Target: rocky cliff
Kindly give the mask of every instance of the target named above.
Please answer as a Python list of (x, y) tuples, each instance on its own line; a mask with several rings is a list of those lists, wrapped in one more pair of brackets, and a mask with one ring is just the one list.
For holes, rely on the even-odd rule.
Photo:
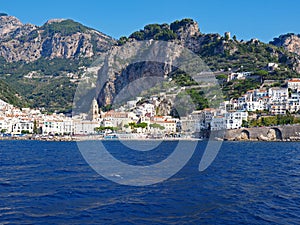
[(0, 54), (6, 61), (11, 62), (21, 61), (30, 62), (34, 61), (42, 57), (47, 59), (60, 58), (73, 59), (82, 57), (85, 58), (89, 58), (102, 52), (108, 50), (115, 41), (110, 37), (90, 28), (86, 27), (79, 23), (72, 21), (74, 20), (58, 19), (50, 20), (41, 27), (29, 24), (22, 24), (16, 17), (3, 15), (4, 16), (0, 16)]
[(289, 63), (292, 65), (293, 65), (293, 70), (298, 71), (296, 72), (300, 73), (300, 37), (299, 33), (298, 35), (292, 33), (281, 35), (279, 37), (275, 38), (274, 39), (274, 40), (269, 43), (275, 46), (284, 48), (286, 50), (291, 53), (295, 53), (296, 54), (294, 57), (290, 57), (287, 61)]
[[(267, 70), (266, 66), (271, 62), (280, 64), (277, 71), (265, 71), (263, 79), (276, 79), (281, 80), (299, 75), (300, 69), (300, 40), (299, 35), (283, 35), (268, 44), (255, 39), (248, 41), (239, 41), (235, 37), (231, 38), (229, 32), (224, 35), (216, 34), (207, 34), (201, 33), (197, 22), (190, 19), (178, 20), (170, 24), (149, 24), (142, 29), (133, 33), (128, 37), (122, 37), (118, 41), (100, 32), (69, 19), (55, 19), (47, 21), (44, 25), (40, 26), (29, 24), (24, 24), (15, 17), (0, 13), (0, 78), (10, 85), (26, 99), (30, 99), (30, 103), (33, 107), (42, 105), (46, 107), (52, 106), (51, 110), (59, 108), (66, 108), (67, 102), (72, 102), (77, 83), (82, 77), (82, 71), (87, 70), (92, 60), (109, 51), (118, 58), (128, 59), (135, 55), (134, 46), (138, 46), (140, 41), (146, 41), (150, 43), (155, 40), (166, 41), (183, 46), (201, 57), (208, 66), (210, 70), (219, 72), (240, 71), (242, 65), (244, 71), (255, 71)], [(109, 77), (98, 97), (101, 104), (111, 104), (115, 96), (119, 94), (122, 89), (134, 81), (152, 74), (163, 78), (173, 70), (167, 63), (129, 62), (118, 62), (107, 59), (107, 65), (112, 62), (116, 63), (115, 70), (107, 72)], [(128, 45), (127, 51), (121, 50), (124, 44)], [(176, 49), (171, 53), (180, 53), (180, 49)], [(125, 65), (125, 68), (121, 68), (121, 64)], [(105, 72), (105, 67), (100, 72)], [(233, 86), (228, 89), (234, 90)], [(169, 60), (174, 61), (176, 57)], [(161, 53), (157, 51), (157, 56)], [(64, 86), (60, 87), (62, 82)]]
[(279, 47), (282, 47), (290, 52), (295, 53), (299, 55), (300, 55), (300, 35), (292, 34), (294, 33), (288, 33), (290, 34), (281, 35), (270, 42), (272, 44)]

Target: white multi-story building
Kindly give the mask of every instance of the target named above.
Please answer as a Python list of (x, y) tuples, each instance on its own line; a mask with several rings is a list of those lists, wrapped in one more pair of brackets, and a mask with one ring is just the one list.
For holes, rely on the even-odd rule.
[(34, 123), (33, 121), (19, 121), (15, 123), (12, 126), (12, 132), (10, 133), (17, 135), (15, 134), (20, 134), (24, 132), (33, 133)]
[(300, 90), (300, 79), (298, 78), (293, 78), (287, 81), (288, 87), (289, 88), (293, 90), (298, 91)]
[(57, 134), (61, 135), (66, 134), (72, 134), (74, 133), (74, 129), (73, 120), (70, 118), (55, 118), (51, 117), (46, 119), (45, 119), (42, 121), (40, 121), (40, 125), (42, 130), (42, 134), (46, 135), (53, 134), (51, 135)]
[(254, 100), (260, 99), (268, 96), (268, 90), (266, 89), (257, 89), (255, 90), (254, 91), (254, 98), (255, 98)]
[(287, 110), (292, 113), (297, 112), (300, 110), (300, 94), (298, 93), (292, 93), (288, 100), (288, 108)]
[(274, 115), (285, 115), (288, 108), (288, 104), (287, 103), (277, 102), (273, 102), (275, 103), (271, 103), (270, 108), (270, 113)]
[(190, 117), (181, 117), (181, 121), (180, 119), (181, 125), (181, 131), (184, 132), (195, 132), (200, 130), (200, 125), (199, 120), (194, 119), (189, 116)]
[(204, 126), (207, 130), (210, 127), (211, 123), (212, 120), (215, 115), (216, 117), (216, 109), (212, 108), (205, 108), (207, 109), (203, 109), (204, 117)]
[(217, 116), (213, 117), (213, 118), (211, 122), (211, 130), (214, 131), (218, 130), (222, 130), (226, 129), (226, 123), (225, 123), (226, 121), (224, 116)]
[(244, 109), (247, 111), (261, 111), (265, 109), (266, 107), (265, 102), (261, 99), (257, 100), (259, 101), (254, 101), (250, 102), (250, 101), (245, 103), (244, 105)]
[(103, 119), (112, 123), (113, 127), (121, 127), (125, 124), (127, 124), (134, 121), (138, 121), (136, 120), (138, 119), (134, 113), (130, 112), (117, 112), (112, 110), (108, 112), (107, 112), (103, 115)]
[(246, 112), (240, 111), (237, 111), (233, 112), (227, 112), (225, 115), (226, 129), (236, 129), (241, 128), (243, 120), (247, 121), (248, 115), (248, 113)]
[(151, 124), (158, 124), (164, 127), (163, 132), (166, 133), (175, 133), (176, 131), (177, 126), (177, 122), (178, 120), (173, 118), (169, 116), (155, 116), (151, 118), (150, 123)]
[(95, 129), (96, 127), (100, 127), (100, 123), (98, 121), (94, 121), (84, 120), (86, 121), (79, 120), (75, 120), (74, 122), (73, 120), (74, 126), (74, 134), (77, 135), (87, 135), (94, 134), (96, 133)]
[(288, 88), (273, 87), (271, 88), (270, 88), (268, 92), (268, 96), (269, 96), (271, 101), (274, 102), (283, 102), (287, 101), (288, 97)]

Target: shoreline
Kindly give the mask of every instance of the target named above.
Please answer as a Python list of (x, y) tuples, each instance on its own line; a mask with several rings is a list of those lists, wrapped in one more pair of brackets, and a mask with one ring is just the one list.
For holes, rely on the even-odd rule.
[[(166, 137), (162, 138), (107, 138), (96, 136), (92, 135), (94, 136), (74, 136), (60, 137), (56, 137), (48, 138), (50, 137), (36, 138), (27, 136), (25, 137), (0, 137), (0, 141), (34, 141), (55, 142), (68, 142), (89, 141), (209, 141), (209, 139), (208, 138), (204, 139), (194, 138), (184, 138), (186, 137), (180, 138), (177, 137), (175, 138)], [(229, 142), (300, 142), (300, 138), (278, 139), (271, 140), (251, 139), (244, 139), (246, 140), (238, 139), (229, 139), (223, 138), (225, 139), (217, 139), (214, 141)]]
[(71, 136), (66, 137), (62, 137), (44, 138), (21, 137), (0, 137), (0, 141), (37, 141), (58, 142), (68, 142), (87, 141), (203, 141), (203, 139), (193, 138), (177, 138), (179, 137), (173, 138), (107, 138), (96, 136)]

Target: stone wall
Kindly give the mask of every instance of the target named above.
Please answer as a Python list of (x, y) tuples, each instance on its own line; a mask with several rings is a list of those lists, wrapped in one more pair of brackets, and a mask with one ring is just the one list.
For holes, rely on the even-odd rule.
[(259, 141), (276, 141), (283, 140), (281, 141), (294, 140), (300, 140), (300, 125), (286, 125), (284, 126), (260, 127), (252, 128), (246, 128), (230, 130), (227, 130), (224, 136), (225, 141), (226, 140), (243, 140), (248, 141), (246, 140)]

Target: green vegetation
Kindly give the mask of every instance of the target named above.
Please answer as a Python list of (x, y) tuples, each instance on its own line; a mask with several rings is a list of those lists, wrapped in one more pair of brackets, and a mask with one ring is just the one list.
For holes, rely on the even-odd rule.
[[(182, 19), (181, 21), (177, 20), (169, 25), (167, 24), (150, 24), (145, 26), (143, 30), (137, 31), (133, 33), (129, 36), (129, 38), (133, 38), (137, 40), (150, 40), (150, 39), (167, 41), (177, 39), (177, 35), (176, 33), (181, 27), (185, 27), (185, 26), (194, 22), (192, 19)], [(121, 37), (119, 41), (121, 44), (125, 41), (128, 41), (123, 37)]]
[(87, 66), (91, 64), (92, 59), (65, 59), (61, 58), (49, 59), (41, 58), (33, 62), (28, 63), (20, 62), (22, 61), (9, 63), (5, 61), (4, 57), (0, 57), (0, 75), (13, 74), (17, 78), (22, 77), (32, 71), (36, 71), (41, 73), (43, 75), (50, 75), (57, 76), (64, 72), (74, 72), (72, 73), (78, 72), (78, 68), (82, 66)]
[(17, 91), (10, 87), (5, 81), (1, 80), (0, 81), (0, 99), (6, 102), (14, 105), (19, 107), (23, 107), (28, 106), (25, 101), (23, 101), (19, 94), (18, 95)]
[[(274, 79), (281, 78), (286, 75), (293, 76), (297, 75), (297, 73), (293, 72), (291, 62), (293, 61), (294, 55), (288, 52), (281, 48), (268, 44), (260, 42), (239, 42), (232, 40), (224, 41), (224, 38), (211, 35), (206, 36), (207, 40), (208, 41), (204, 41), (199, 49), (196, 53), (200, 55), (205, 62), (211, 69), (215, 71), (220, 69), (229, 70), (229, 68), (237, 70), (243, 66), (243, 71), (248, 71), (257, 72), (258, 75), (262, 75), (266, 79), (270, 79), (269, 75)], [(263, 71), (270, 62), (282, 64), (285, 66), (281, 67), (276, 71), (270, 73), (266, 71)]]
[(178, 72), (176, 72), (170, 76), (174, 79), (175, 83), (179, 85), (180, 87), (185, 86), (197, 85), (199, 84), (195, 81), (194, 81), (192, 77), (184, 73)]
[(21, 134), (30, 134), (29, 130), (23, 130), (22, 129)]
[[(77, 60), (67, 59), (60, 59), (58, 58), (49, 60), (41, 57), (39, 60), (25, 64), (20, 62), (7, 63), (4, 59), (0, 57), (0, 85), (1, 89), (0, 94), (0, 98), (9, 103), (17, 106), (38, 107), (43, 107), (48, 111), (52, 112), (56, 111), (63, 112), (69, 112), (72, 107), (73, 96), (76, 89), (76, 83), (72, 83), (69, 78), (66, 77), (66, 73), (70, 73), (79, 74), (79, 67), (83, 66), (87, 66), (90, 64), (90, 60), (84, 59)], [(29, 78), (23, 77), (32, 71), (36, 71), (37, 77)], [(16, 96), (23, 96), (21, 98)]]
[(73, 97), (76, 90), (76, 84), (70, 82), (68, 78), (58, 77), (58, 78), (47, 80), (43, 82), (39, 82), (37, 86), (27, 97), (31, 103), (33, 107), (44, 107), (47, 111), (52, 112), (56, 111), (59, 112), (70, 112), (72, 108)]
[(7, 131), (7, 129), (1, 129), (0, 132), (2, 134), (6, 133)]
[(168, 24), (148, 24), (150, 25), (146, 25), (143, 30), (137, 31), (133, 33), (129, 36), (129, 38), (133, 38), (137, 40), (150, 40), (150, 39), (167, 41), (176, 39), (177, 37), (176, 33), (175, 33), (170, 29)]
[(56, 33), (60, 33), (64, 36), (72, 35), (73, 34), (79, 32), (85, 32), (88, 28), (79, 23), (74, 21), (70, 19), (66, 19), (68, 20), (65, 20), (58, 22), (47, 23), (42, 26), (41, 29), (44, 30), (43, 35), (46, 36), (52, 36)]
[[(210, 67), (212, 71), (218, 71), (222, 69), (225, 73), (216, 76), (221, 86), (226, 99), (237, 98), (249, 90), (257, 88), (261, 85), (261, 80), (279, 80), (272, 86), (283, 86), (282, 81), (288, 78), (295, 77), (300, 77), (300, 75), (293, 70), (296, 55), (288, 52), (281, 48), (255, 40), (247, 42), (241, 42), (237, 41), (235, 35), (231, 41), (230, 39), (216, 34), (199, 34), (201, 35), (192, 37), (192, 50), (201, 57), (206, 64)], [(66, 76), (69, 72), (79, 75), (81, 66), (89, 66), (93, 59), (77, 58), (79, 59), (47, 59), (50, 53), (45, 46), (41, 58), (33, 62), (26, 63), (21, 61), (10, 63), (6, 62), (3, 57), (0, 57), (0, 98), (8, 102), (17, 106), (44, 107), (49, 111), (56, 111), (67, 112), (71, 110), (73, 97), (76, 87), (76, 83), (72, 83)], [(182, 29), (195, 22), (191, 19), (181, 19), (169, 24), (150, 24), (145, 26), (144, 29), (137, 31), (132, 34), (128, 38), (124, 36), (119, 39), (117, 44), (122, 45), (132, 38), (139, 40), (147, 40), (152, 39), (157, 40), (172, 41), (177, 39)], [(177, 71), (169, 75), (173, 80), (170, 87), (170, 83), (162, 82), (161, 86), (153, 88), (147, 91), (147, 95), (159, 92), (166, 91), (174, 86), (187, 87), (186, 93), (179, 96), (181, 103), (185, 101), (199, 109), (202, 109), (209, 106), (207, 99), (204, 95), (205, 91), (198, 89), (187, 89), (198, 84), (191, 77), (181, 71)], [(58, 22), (47, 23), (39, 29), (43, 31), (41, 36), (51, 38), (55, 33), (59, 33), (64, 36), (68, 36), (78, 32), (86, 32), (89, 28), (72, 20), (65, 20)], [(246, 71), (250, 71), (262, 79), (256, 79), (236, 80), (227, 82), (227, 72), (234, 71), (239, 72)], [(30, 41), (38, 36), (38, 32), (35, 30), (27, 35), (19, 38), (20, 42)], [(97, 52), (104, 51), (106, 48), (97, 44), (92, 33), (93, 52)], [(271, 62), (278, 63), (280, 67), (273, 71), (267, 71), (266, 65)], [(23, 77), (32, 71), (35, 71), (37, 77), (27, 78)], [(176, 109), (183, 112), (184, 108), (191, 109), (183, 104), (176, 106)], [(110, 105), (102, 107), (103, 111), (107, 111), (111, 109)], [(198, 40), (199, 37), (199, 47), (195, 44)], [(5, 16), (5, 13), (0, 13), (0, 16)], [(142, 68), (146, 64), (140, 64)], [(137, 67), (136, 70), (141, 69)]]
[(99, 133), (100, 133), (106, 130), (115, 131), (116, 131), (120, 128), (114, 127), (107, 127), (102, 126), (94, 128), (95, 131)]
[(223, 91), (224, 97), (228, 100), (232, 98), (237, 98), (244, 94), (249, 90), (255, 89), (260, 87), (260, 82), (254, 79), (246, 79), (244, 80), (236, 80), (225, 83), (223, 87)]
[(129, 39), (125, 36), (121, 36), (123, 37), (120, 37), (118, 41), (118, 45), (122, 45), (125, 44), (128, 40)]
[(149, 127), (152, 128), (157, 128), (161, 130), (164, 130), (165, 128), (165, 127), (159, 124), (155, 123), (154, 124), (150, 124)]
[(131, 129), (138, 128), (145, 128), (149, 125), (148, 124), (144, 122), (138, 123), (132, 122), (128, 124), (129, 127), (130, 125)]
[(22, 43), (33, 40), (34, 39), (38, 37), (38, 33), (37, 30), (34, 30), (32, 31), (27, 35), (22, 36), (17, 39)]
[(112, 110), (112, 105), (110, 104), (107, 105), (103, 106), (102, 105), (101, 109), (103, 112), (107, 112), (111, 110)]
[(247, 124), (246, 121), (243, 125), (246, 127), (253, 127), (270, 126), (283, 125), (292, 124), (296, 124), (300, 123), (300, 118), (292, 115), (278, 115), (274, 116), (267, 116), (261, 117), (258, 119), (254, 119), (250, 121)]
[(170, 29), (175, 32), (178, 30), (182, 27), (187, 26), (185, 25), (190, 24), (194, 22), (192, 19), (186, 18), (181, 20), (179, 20), (181, 21), (177, 20), (174, 22), (170, 24)]
[(208, 100), (207, 100), (203, 91), (198, 89), (190, 89), (186, 90), (186, 92), (191, 98), (196, 107), (196, 110), (201, 110), (205, 108), (208, 108), (209, 106)]

